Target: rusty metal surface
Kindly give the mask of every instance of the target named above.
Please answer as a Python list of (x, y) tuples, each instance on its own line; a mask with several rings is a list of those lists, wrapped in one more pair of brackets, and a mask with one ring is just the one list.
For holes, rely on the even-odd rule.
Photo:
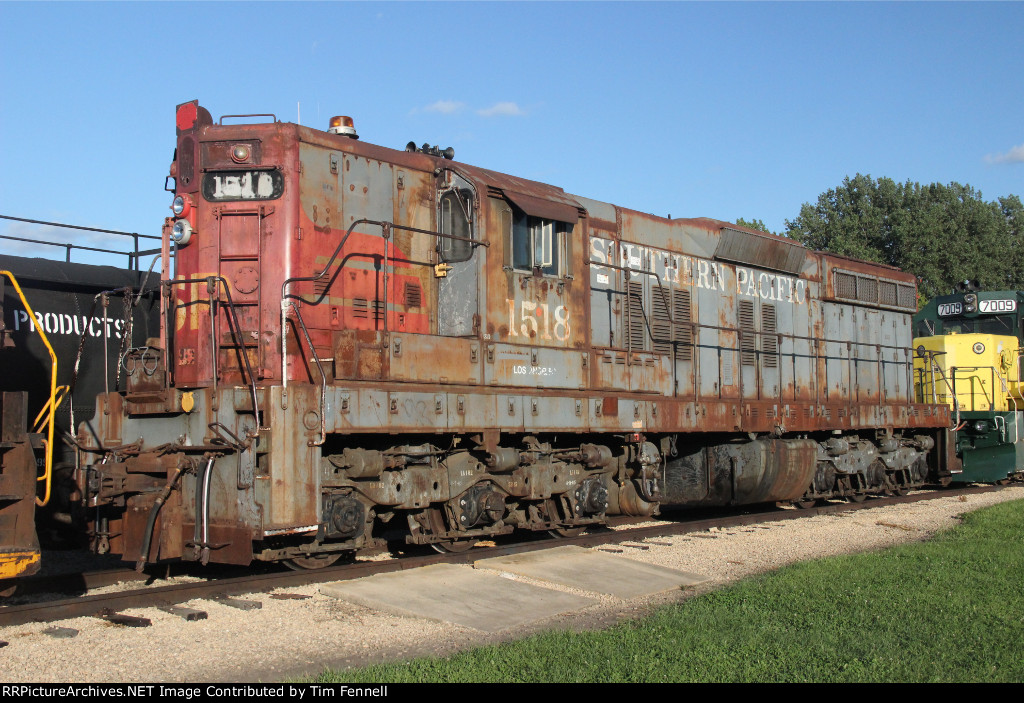
[(756, 234), (731, 227), (723, 227), (719, 244), (715, 253), (715, 258), (732, 262), (795, 274), (799, 274), (804, 269), (804, 261), (808, 254), (807, 250), (796, 242), (772, 235)]
[[(709, 488), (700, 500), (732, 502), (798, 498), (812, 481), (818, 451), (833, 431), (882, 442), (948, 426), (949, 409), (912, 403), (909, 314), (882, 295), (836, 296), (837, 270), (882, 285), (913, 287), (913, 277), (893, 269), (808, 251), (787, 240), (706, 218), (670, 219), (570, 195), (552, 186), (425, 154), (397, 151), (291, 124), (213, 125), (196, 105), (179, 118), (179, 192), (191, 197), (192, 240), (178, 252), (179, 283), (171, 282), (165, 375), (130, 376), (130, 395), (102, 399), (90, 431), (78, 434), (96, 474), (109, 484), (93, 495), (107, 503), (111, 547), (150, 556), (197, 558), (196, 535), (206, 529), (210, 559), (244, 563), (249, 559), (312, 558), (319, 552), (372, 547), (374, 520), (409, 521), (409, 540), (426, 544), (526, 529), (565, 528), (607, 518), (595, 479), (608, 491), (607, 509), (654, 510), (658, 499), (654, 471), (677, 444), (692, 450), (714, 433), (735, 444), (718, 459), (757, 467), (718, 495)], [(565, 458), (587, 441), (607, 446), (612, 460), (599, 466)], [(354, 456), (377, 456), (387, 468), (373, 473)], [(522, 460), (499, 471), (481, 467), (510, 455)], [(159, 507), (154, 494), (171, 481), (167, 503)]]
[(6, 577), (34, 574), (40, 567), (40, 547), (35, 528), (37, 462), (27, 430), (27, 392), (2, 392), (0, 396), (0, 492), (0, 575)]

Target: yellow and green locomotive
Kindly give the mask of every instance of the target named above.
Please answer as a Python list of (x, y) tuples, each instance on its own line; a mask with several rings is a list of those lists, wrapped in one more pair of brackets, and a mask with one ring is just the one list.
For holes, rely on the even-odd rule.
[(914, 318), (916, 359), (915, 364), (915, 385), (919, 402), (941, 402), (951, 408), (954, 416), (953, 437), (957, 454), (963, 464), (962, 474), (954, 474), (954, 482), (992, 482), (1006, 480), (1024, 471), (1024, 314), (1024, 291), (979, 291), (973, 283), (963, 283), (953, 294), (932, 299)]

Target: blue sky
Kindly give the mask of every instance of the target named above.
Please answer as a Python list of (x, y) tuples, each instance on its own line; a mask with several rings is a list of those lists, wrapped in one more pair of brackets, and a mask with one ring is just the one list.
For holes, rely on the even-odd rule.
[[(332, 114), (352, 115), (362, 140), (401, 149), (409, 140), (454, 147), (457, 160), (558, 185), (568, 192), (672, 217), (759, 218), (777, 232), (808, 202), (858, 172), (902, 181), (970, 183), (988, 200), (1024, 192), (1024, 3), (672, 3), (420, 2), (30, 3), (0, 2), (0, 214), (158, 235), (172, 197), (162, 189), (174, 146), (174, 106), (195, 97), (214, 114), (267, 113), (323, 129)], [(0, 235), (45, 236), (41, 229), (0, 220)], [(27, 253), (19, 246), (0, 240), (0, 253)]]

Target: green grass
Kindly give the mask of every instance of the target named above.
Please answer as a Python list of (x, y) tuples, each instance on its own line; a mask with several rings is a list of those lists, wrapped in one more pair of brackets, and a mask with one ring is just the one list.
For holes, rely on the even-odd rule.
[(689, 681), (827, 682), (1024, 681), (1024, 501), (1005, 503), (967, 515), (963, 524), (930, 540), (871, 553), (836, 557), (795, 565), (661, 610), (647, 618), (593, 633), (552, 632), (504, 645), (480, 648), (442, 659), (425, 659), (322, 674), (318, 682), (668, 682)]

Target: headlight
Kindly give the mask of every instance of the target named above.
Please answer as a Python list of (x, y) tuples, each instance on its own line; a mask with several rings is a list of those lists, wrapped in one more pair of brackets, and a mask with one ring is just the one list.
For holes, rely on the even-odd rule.
[(988, 424), (984, 421), (976, 421), (973, 426), (974, 431), (978, 434), (985, 434), (988, 430)]
[(230, 155), (233, 161), (237, 163), (243, 163), (249, 160), (251, 153), (250, 145), (238, 144), (233, 147)]
[(171, 208), (173, 215), (177, 218), (188, 217), (191, 211), (191, 202), (185, 195), (177, 195), (172, 202)]
[(171, 238), (175, 244), (180, 247), (187, 245), (191, 238), (193, 231), (192, 227), (188, 221), (183, 219), (175, 222), (171, 232)]
[(977, 295), (973, 293), (970, 293), (964, 296), (965, 311), (969, 313), (973, 313), (977, 311), (978, 307), (978, 300)]

